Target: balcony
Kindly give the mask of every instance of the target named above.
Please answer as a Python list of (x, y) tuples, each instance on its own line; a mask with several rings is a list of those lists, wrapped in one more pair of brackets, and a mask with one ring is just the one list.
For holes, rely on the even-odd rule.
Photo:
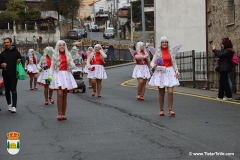
[(144, 6), (147, 7), (154, 7), (154, 0), (144, 0)]
[(110, 12), (106, 11), (98, 11), (100, 12), (95, 12), (95, 17), (108, 17), (108, 13)]
[(144, 12), (154, 12), (154, 0), (144, 0)]

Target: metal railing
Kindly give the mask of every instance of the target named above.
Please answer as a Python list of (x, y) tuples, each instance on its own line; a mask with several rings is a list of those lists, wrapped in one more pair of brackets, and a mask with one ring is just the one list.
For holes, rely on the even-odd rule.
[[(176, 59), (179, 70), (181, 74), (180, 79), (179, 77), (180, 82), (191, 82), (191, 87), (196, 88), (203, 88), (212, 90), (217, 89), (218, 89), (219, 85), (219, 75), (215, 70), (215, 69), (218, 65), (217, 60), (209, 52), (208, 56), (206, 52), (197, 52), (193, 51), (183, 52), (181, 52), (176, 55)], [(234, 66), (230, 75), (232, 83), (232, 92), (236, 93), (240, 91), (240, 82), (239, 84), (240, 76), (240, 66), (238, 66), (240, 65)]]

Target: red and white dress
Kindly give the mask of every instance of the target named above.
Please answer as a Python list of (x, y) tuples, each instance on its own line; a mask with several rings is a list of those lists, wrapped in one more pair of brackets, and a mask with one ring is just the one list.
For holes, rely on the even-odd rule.
[(47, 79), (48, 76), (50, 72), (51, 63), (51, 59), (47, 54), (46, 57), (41, 57), (39, 64), (37, 65), (39, 70), (41, 68), (42, 70), (39, 75), (38, 79), (37, 80), (38, 84), (43, 86), (48, 85), (50, 84), (46, 84), (45, 79)]
[[(94, 56), (93, 55), (90, 61), (90, 69), (91, 68), (94, 70), (88, 70), (88, 74), (87, 78), (96, 79), (107, 79), (107, 75), (105, 70), (104, 67), (104, 62), (101, 56), (100, 52), (96, 52)], [(89, 65), (87, 65), (88, 66), (89, 68)]]
[(134, 78), (141, 78), (146, 79), (150, 78), (150, 73), (148, 65), (148, 60), (147, 58), (143, 58), (144, 55), (145, 57), (145, 52), (143, 51), (141, 51), (141, 55), (139, 56), (138, 52), (135, 52), (134, 55), (136, 62), (136, 66), (134, 68), (132, 76)]
[(37, 60), (34, 55), (33, 57), (32, 55), (32, 58), (27, 57), (26, 59), (25, 66), (26, 70), (27, 68), (27, 74), (38, 74), (39, 71), (37, 67)]
[[(77, 88), (77, 85), (75, 80), (71, 72), (68, 68), (67, 59), (65, 52), (59, 52), (59, 56), (60, 56), (59, 60), (60, 62), (58, 67), (58, 62), (55, 58), (53, 55), (53, 57), (51, 67), (51, 69), (54, 69), (54, 71), (50, 71), (50, 73), (53, 72), (52, 78), (53, 77), (49, 87), (50, 88), (55, 90), (60, 89), (68, 91), (73, 90)], [(71, 65), (75, 66), (73, 62), (72, 58), (68, 61), (71, 61)], [(71, 57), (70, 54), (69, 57)], [(59, 69), (56, 69), (57, 68)]]
[[(84, 57), (84, 60), (87, 64), (87, 59), (91, 52), (89, 51), (88, 50)], [(88, 66), (86, 64), (83, 70), (84, 72), (84, 74), (88, 74)]]
[[(178, 70), (176, 65), (175, 56), (175, 55), (170, 53), (167, 48), (165, 49), (162, 48), (160, 53), (155, 53), (155, 54), (151, 63), (151, 64), (153, 67), (156, 63), (157, 58), (162, 57), (163, 59), (163, 64), (160, 66), (165, 66), (166, 68), (166, 72), (158, 71), (160, 70), (155, 70), (149, 82), (149, 85), (156, 86), (157, 86), (160, 88), (170, 87), (177, 86), (179, 85), (179, 81), (177, 77), (176, 79), (176, 71)], [(174, 66), (173, 64), (174, 61)]]

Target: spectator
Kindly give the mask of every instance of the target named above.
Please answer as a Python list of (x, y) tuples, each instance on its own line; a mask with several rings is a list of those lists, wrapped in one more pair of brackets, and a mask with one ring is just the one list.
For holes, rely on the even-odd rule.
[[(231, 40), (227, 39), (224, 41), (222, 41), (223, 49), (224, 50), (216, 50), (216, 49), (215, 45), (212, 45), (212, 51), (214, 55), (215, 56), (220, 59), (218, 60), (219, 64), (219, 68), (220, 80), (219, 86), (218, 99), (225, 100), (233, 99), (232, 98), (232, 94), (230, 88), (230, 86), (228, 80), (228, 75), (232, 70), (232, 63), (231, 61), (234, 53), (233, 46)], [(224, 92), (226, 93), (226, 97), (224, 97)]]
[[(5, 50), (0, 54), (0, 68), (3, 69), (2, 74), (4, 82), (5, 90), (5, 94), (8, 106), (8, 110), (12, 112), (10, 113), (16, 113), (17, 103), (17, 84), (18, 80), (16, 76), (16, 66), (17, 62), (21, 62), (21, 56), (20, 52), (15, 48), (17, 47), (13, 47), (11, 38), (5, 38), (4, 41)], [(12, 94), (12, 101), (11, 99), (10, 90)]]

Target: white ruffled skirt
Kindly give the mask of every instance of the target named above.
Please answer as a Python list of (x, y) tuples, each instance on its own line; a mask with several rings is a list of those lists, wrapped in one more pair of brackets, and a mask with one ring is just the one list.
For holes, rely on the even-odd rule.
[(42, 70), (39, 75), (37, 81), (37, 83), (40, 85), (44, 85), (42, 86), (46, 85), (45, 79), (48, 77), (50, 71), (49, 70), (49, 69), (45, 70)]
[(146, 79), (150, 78), (150, 73), (149, 69), (147, 65), (136, 65), (134, 68), (132, 76), (134, 78), (141, 78)]
[(175, 76), (175, 72), (173, 67), (167, 67), (166, 70), (166, 72), (162, 72), (157, 70), (155, 70), (149, 82), (149, 85), (154, 86), (158, 86), (159, 88), (170, 87), (176, 86), (180, 85), (179, 81)]
[(27, 67), (27, 74), (37, 74), (39, 71), (36, 64), (28, 64)]
[(95, 70), (94, 71), (88, 70), (88, 74), (87, 78), (96, 79), (107, 79), (107, 75), (103, 65), (91, 65), (91, 67), (95, 67)]
[(77, 88), (77, 85), (75, 80), (71, 72), (70, 71), (62, 70), (58, 71), (54, 71), (53, 73), (53, 77), (49, 87), (50, 88), (55, 90), (60, 89), (65, 90), (69, 90), (67, 91), (73, 90)]

